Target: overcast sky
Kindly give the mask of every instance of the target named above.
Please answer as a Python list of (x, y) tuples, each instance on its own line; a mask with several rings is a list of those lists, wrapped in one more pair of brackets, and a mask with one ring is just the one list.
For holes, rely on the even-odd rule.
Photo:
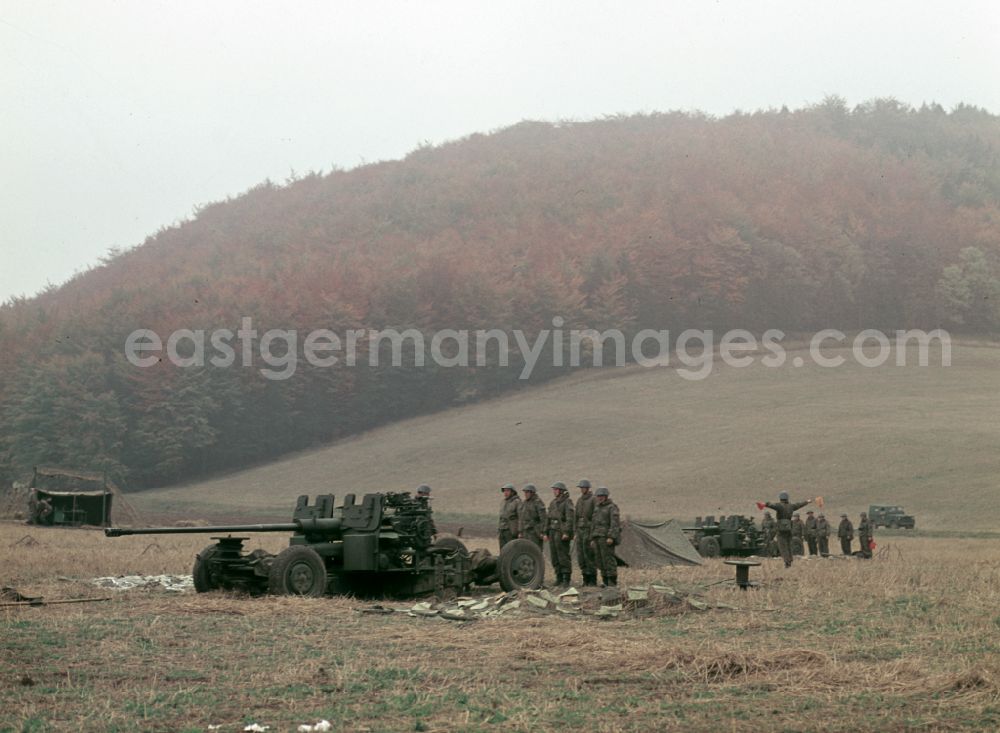
[(242, 192), (266, 179), (283, 183), (290, 175), (402, 157), (423, 142), (436, 143), (530, 119), (590, 119), (607, 114), (696, 109), (720, 116), (739, 110), (813, 105), (832, 93), (845, 97), (850, 105), (883, 95), (914, 105), (935, 101), (949, 109), (960, 101), (1000, 112), (1000, 3), (990, 0), (937, 2), (692, 0), (688, 2), (431, 2), (282, 2), (203, 0), (0, 0), (0, 301), (60, 283), (97, 262), (109, 249), (134, 247), (159, 229), (190, 217), (196, 206)]

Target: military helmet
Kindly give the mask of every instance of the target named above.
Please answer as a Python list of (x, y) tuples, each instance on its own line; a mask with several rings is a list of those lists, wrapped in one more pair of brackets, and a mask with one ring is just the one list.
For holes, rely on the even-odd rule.
[(506, 483), (508, 484), (504, 484), (501, 488), (502, 491), (507, 490), (515, 490), (516, 492), (516, 487), (512, 484), (510, 483)]
[(840, 516), (843, 518), (847, 518), (849, 516), (845, 513), (842, 513)]
[(813, 510), (807, 510), (807, 515), (815, 514)]
[(591, 488), (591, 483), (588, 479), (584, 478), (579, 481), (577, 485), (578, 488), (584, 488), (588, 489)]
[(607, 487), (598, 487), (595, 492), (595, 496), (610, 496), (610, 493)]
[(419, 495), (428, 495), (431, 493), (431, 489), (427, 484), (422, 484), (416, 488), (416, 493)]
[(821, 513), (818, 516), (818, 518), (824, 518), (825, 520), (825, 514)]
[(534, 484), (530, 484), (525, 485), (523, 489), (524, 492), (530, 492), (534, 493), (536, 492), (536, 488)]
[(779, 493), (779, 501), (789, 501), (789, 496), (788, 492), (784, 491), (783, 491)]
[(553, 483), (550, 488), (561, 491), (566, 491), (567, 489), (566, 485), (562, 481), (558, 481)]

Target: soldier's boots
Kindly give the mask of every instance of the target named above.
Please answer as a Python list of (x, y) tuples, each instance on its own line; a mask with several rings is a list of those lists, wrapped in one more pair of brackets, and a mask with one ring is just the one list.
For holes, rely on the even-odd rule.
[(583, 586), (598, 586), (597, 573), (588, 573), (583, 575)]
[(615, 576), (613, 577), (606, 577), (605, 580), (604, 587), (612, 587), (617, 586), (617, 577)]

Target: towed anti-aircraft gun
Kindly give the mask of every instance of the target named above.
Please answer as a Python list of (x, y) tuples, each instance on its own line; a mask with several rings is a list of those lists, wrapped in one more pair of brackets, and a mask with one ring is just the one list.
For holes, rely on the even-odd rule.
[(716, 522), (714, 515), (696, 519), (695, 526), (681, 528), (690, 534), (689, 539), (702, 557), (747, 557), (753, 555), (764, 555), (766, 549), (763, 535), (755, 524), (753, 518), (740, 515), (731, 515)]
[[(434, 541), (430, 507), (425, 499), (412, 498), (408, 492), (366, 494), (360, 503), (355, 503), (355, 494), (346, 494), (342, 506), (334, 507), (334, 495), (319, 495), (311, 506), (308, 496), (299, 496), (290, 523), (199, 527), (105, 528), (107, 537), (148, 534), (227, 533), (197, 555), (193, 569), (194, 588), (199, 592), (223, 589), (283, 595), (321, 596), (327, 593), (410, 595), (460, 593), (472, 585), (486, 585), (499, 581), (504, 590), (541, 587), (544, 577), (544, 562), (541, 550), (527, 539), (508, 542), (496, 558), (487, 550), (468, 551), (459, 539), (447, 536)], [(275, 556), (261, 549), (246, 553), (242, 544), (250, 538), (231, 534), (254, 532), (292, 532), (288, 547)]]

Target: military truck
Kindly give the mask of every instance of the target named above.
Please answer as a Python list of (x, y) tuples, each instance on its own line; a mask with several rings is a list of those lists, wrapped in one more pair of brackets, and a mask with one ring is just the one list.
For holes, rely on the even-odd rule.
[(683, 528), (696, 550), (704, 557), (745, 557), (764, 554), (764, 537), (753, 518), (740, 515), (732, 515), (721, 518), (717, 521), (712, 515), (696, 519), (694, 526)]
[(911, 515), (907, 515), (902, 507), (897, 505), (870, 505), (868, 512), (868, 518), (873, 528), (886, 527), (893, 529), (899, 528), (910, 529), (915, 529), (915, 518)]
[[(542, 587), (545, 567), (541, 550), (526, 538), (509, 541), (495, 558), (487, 549), (469, 551), (457, 537), (434, 537), (432, 511), (426, 499), (411, 497), (408, 492), (367, 493), (359, 503), (348, 493), (338, 507), (332, 494), (317, 496), (313, 505), (305, 495), (299, 497), (289, 523), (197, 527), (105, 528), (107, 537), (155, 534), (205, 533), (219, 535), (196, 557), (192, 571), (195, 591), (234, 590), (256, 594), (315, 596), (340, 593), (407, 596), (431, 593), (443, 597), (464, 592), (472, 585), (487, 585), (498, 582), (504, 590)], [(244, 552), (245, 534), (261, 532), (290, 532), (289, 545), (276, 556), (261, 549)]]

